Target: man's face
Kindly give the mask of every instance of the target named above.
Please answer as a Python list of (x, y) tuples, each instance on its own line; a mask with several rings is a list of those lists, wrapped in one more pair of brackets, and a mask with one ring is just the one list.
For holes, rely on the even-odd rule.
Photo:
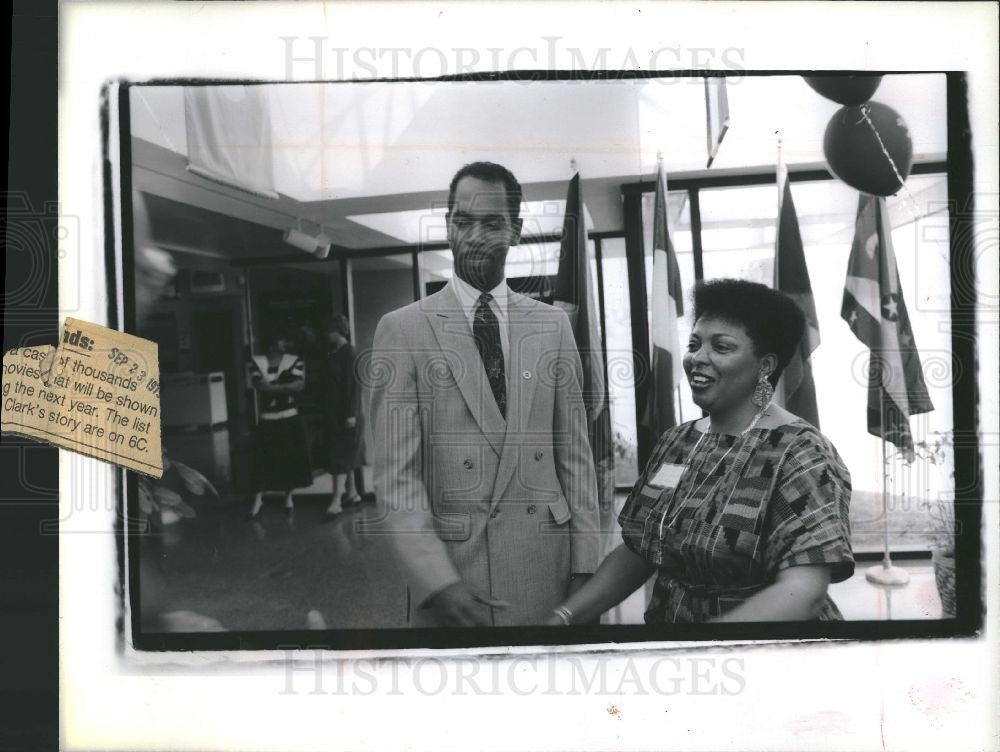
[(509, 247), (519, 242), (522, 223), (520, 219), (511, 219), (507, 205), (507, 198), (504, 184), (488, 182), (469, 176), (461, 178), (456, 187), (454, 203), (447, 219), (448, 242), (453, 252), (455, 273), (465, 282), (482, 291), (492, 290), (503, 280), (506, 259)]

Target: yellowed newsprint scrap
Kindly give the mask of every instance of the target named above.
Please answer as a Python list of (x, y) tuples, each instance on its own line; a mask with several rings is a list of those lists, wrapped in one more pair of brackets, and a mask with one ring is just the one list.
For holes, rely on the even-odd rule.
[(163, 475), (161, 444), (158, 351), (156, 343), (81, 320), (66, 318), (58, 348), (48, 345), (14, 348), (3, 355), (1, 432), (29, 437), (122, 466), (156, 478)]

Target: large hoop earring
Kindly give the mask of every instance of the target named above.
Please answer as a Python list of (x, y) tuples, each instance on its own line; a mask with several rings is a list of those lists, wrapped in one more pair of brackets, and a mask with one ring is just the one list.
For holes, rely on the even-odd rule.
[(774, 390), (768, 379), (767, 374), (762, 370), (759, 374), (752, 398), (752, 401), (757, 407), (764, 408), (771, 402)]

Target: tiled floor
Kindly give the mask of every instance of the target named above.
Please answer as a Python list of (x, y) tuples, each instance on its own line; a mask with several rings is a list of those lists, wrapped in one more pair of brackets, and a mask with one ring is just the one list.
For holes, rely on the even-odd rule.
[(201, 513), (197, 521), (181, 521), (183, 529), (164, 540), (162, 610), (189, 610), (215, 618), (228, 628), (242, 631), (306, 629), (308, 612), (319, 611), (329, 629), (405, 626), (405, 591), (389, 558), (384, 539), (363, 534), (360, 523), (374, 516), (374, 504), (347, 509), (338, 519), (327, 521), (323, 516), (330, 496), (297, 496), (294, 514), (286, 516), (281, 497), (269, 497), (258, 520), (245, 520), (246, 506), (232, 505)]
[[(162, 610), (189, 610), (215, 618), (228, 628), (244, 631), (300, 629), (308, 627), (307, 613), (317, 610), (328, 628), (383, 628), (405, 626), (405, 589), (397, 574), (384, 538), (365, 532), (362, 522), (374, 518), (374, 504), (352, 508), (331, 522), (322, 517), (329, 499), (329, 477), (320, 477), (306, 494), (296, 495), (295, 513), (286, 516), (280, 496), (268, 497), (259, 520), (246, 520), (246, 503), (201, 504), (198, 518), (170, 525), (162, 543)], [(912, 577), (908, 585), (894, 589), (875, 586), (864, 579), (869, 563), (860, 563), (851, 580), (831, 586), (832, 596), (846, 619), (940, 619), (941, 609), (930, 560), (902, 564)], [(615, 623), (641, 623), (644, 598), (641, 590), (618, 608)]]

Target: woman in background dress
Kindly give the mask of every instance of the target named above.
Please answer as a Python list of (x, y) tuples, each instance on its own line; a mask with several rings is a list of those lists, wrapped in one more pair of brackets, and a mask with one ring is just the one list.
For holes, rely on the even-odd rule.
[(305, 387), (305, 366), (302, 359), (289, 351), (293, 340), (283, 332), (271, 337), (266, 355), (253, 356), (249, 365), (252, 384), (260, 399), (260, 417), (255, 438), (252, 482), (255, 495), (249, 518), (255, 518), (261, 513), (264, 493), (277, 491), (284, 494), (286, 513), (291, 514), (294, 508), (292, 493), (294, 489), (311, 486), (312, 474), (305, 432), (297, 407), (295, 395)]
[(326, 363), (327, 367), (326, 384), (326, 419), (328, 442), (328, 468), (333, 478), (333, 492), (331, 501), (326, 513), (327, 518), (334, 518), (343, 512), (343, 504), (354, 505), (362, 501), (354, 486), (354, 470), (360, 466), (360, 393), (355, 372), (355, 351), (349, 340), (349, 323), (346, 316), (339, 314), (334, 316), (327, 322), (326, 331), (328, 347)]

